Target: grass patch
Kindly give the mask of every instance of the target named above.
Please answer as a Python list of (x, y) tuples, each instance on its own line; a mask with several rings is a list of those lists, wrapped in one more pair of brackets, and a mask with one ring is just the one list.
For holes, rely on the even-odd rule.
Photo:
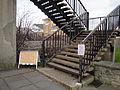
[(120, 48), (116, 48), (115, 53), (115, 62), (120, 63)]

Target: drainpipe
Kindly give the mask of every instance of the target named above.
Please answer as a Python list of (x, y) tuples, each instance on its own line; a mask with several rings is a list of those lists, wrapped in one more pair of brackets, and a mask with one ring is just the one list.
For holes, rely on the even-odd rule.
[(118, 25), (119, 23), (118, 27), (120, 30), (120, 5), (119, 8), (119, 20)]
[(114, 46), (113, 57), (113, 65), (115, 62), (115, 56), (116, 44), (116, 39), (114, 39)]

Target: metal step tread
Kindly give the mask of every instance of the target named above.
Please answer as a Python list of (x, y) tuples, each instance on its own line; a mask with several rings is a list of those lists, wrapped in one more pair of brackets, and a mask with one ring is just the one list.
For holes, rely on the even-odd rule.
[(67, 4), (65, 3), (61, 3), (57, 5), (60, 7), (67, 6)]

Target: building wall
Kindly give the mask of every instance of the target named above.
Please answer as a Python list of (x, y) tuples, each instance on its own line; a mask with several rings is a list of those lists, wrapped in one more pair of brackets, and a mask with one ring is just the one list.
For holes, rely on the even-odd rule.
[(120, 90), (120, 64), (119, 63), (115, 63), (107, 61), (100, 61), (102, 62), (98, 62), (96, 63), (95, 74), (95, 78), (106, 84), (112, 85), (113, 86), (119, 89), (116, 90)]
[(15, 28), (16, 24), (16, 0), (0, 0), (0, 70), (10, 69), (13, 68), (16, 62), (16, 26)]
[(43, 33), (46, 34), (52, 34), (53, 32), (51, 28), (56, 25), (49, 19), (46, 21), (45, 22), (43, 25)]

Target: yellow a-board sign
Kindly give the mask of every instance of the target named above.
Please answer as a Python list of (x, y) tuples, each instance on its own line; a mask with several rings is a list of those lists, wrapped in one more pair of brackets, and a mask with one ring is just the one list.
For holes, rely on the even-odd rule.
[(36, 65), (36, 69), (37, 69), (37, 65), (39, 58), (38, 51), (22, 51), (20, 52), (19, 61), (18, 68), (20, 68), (20, 65)]

